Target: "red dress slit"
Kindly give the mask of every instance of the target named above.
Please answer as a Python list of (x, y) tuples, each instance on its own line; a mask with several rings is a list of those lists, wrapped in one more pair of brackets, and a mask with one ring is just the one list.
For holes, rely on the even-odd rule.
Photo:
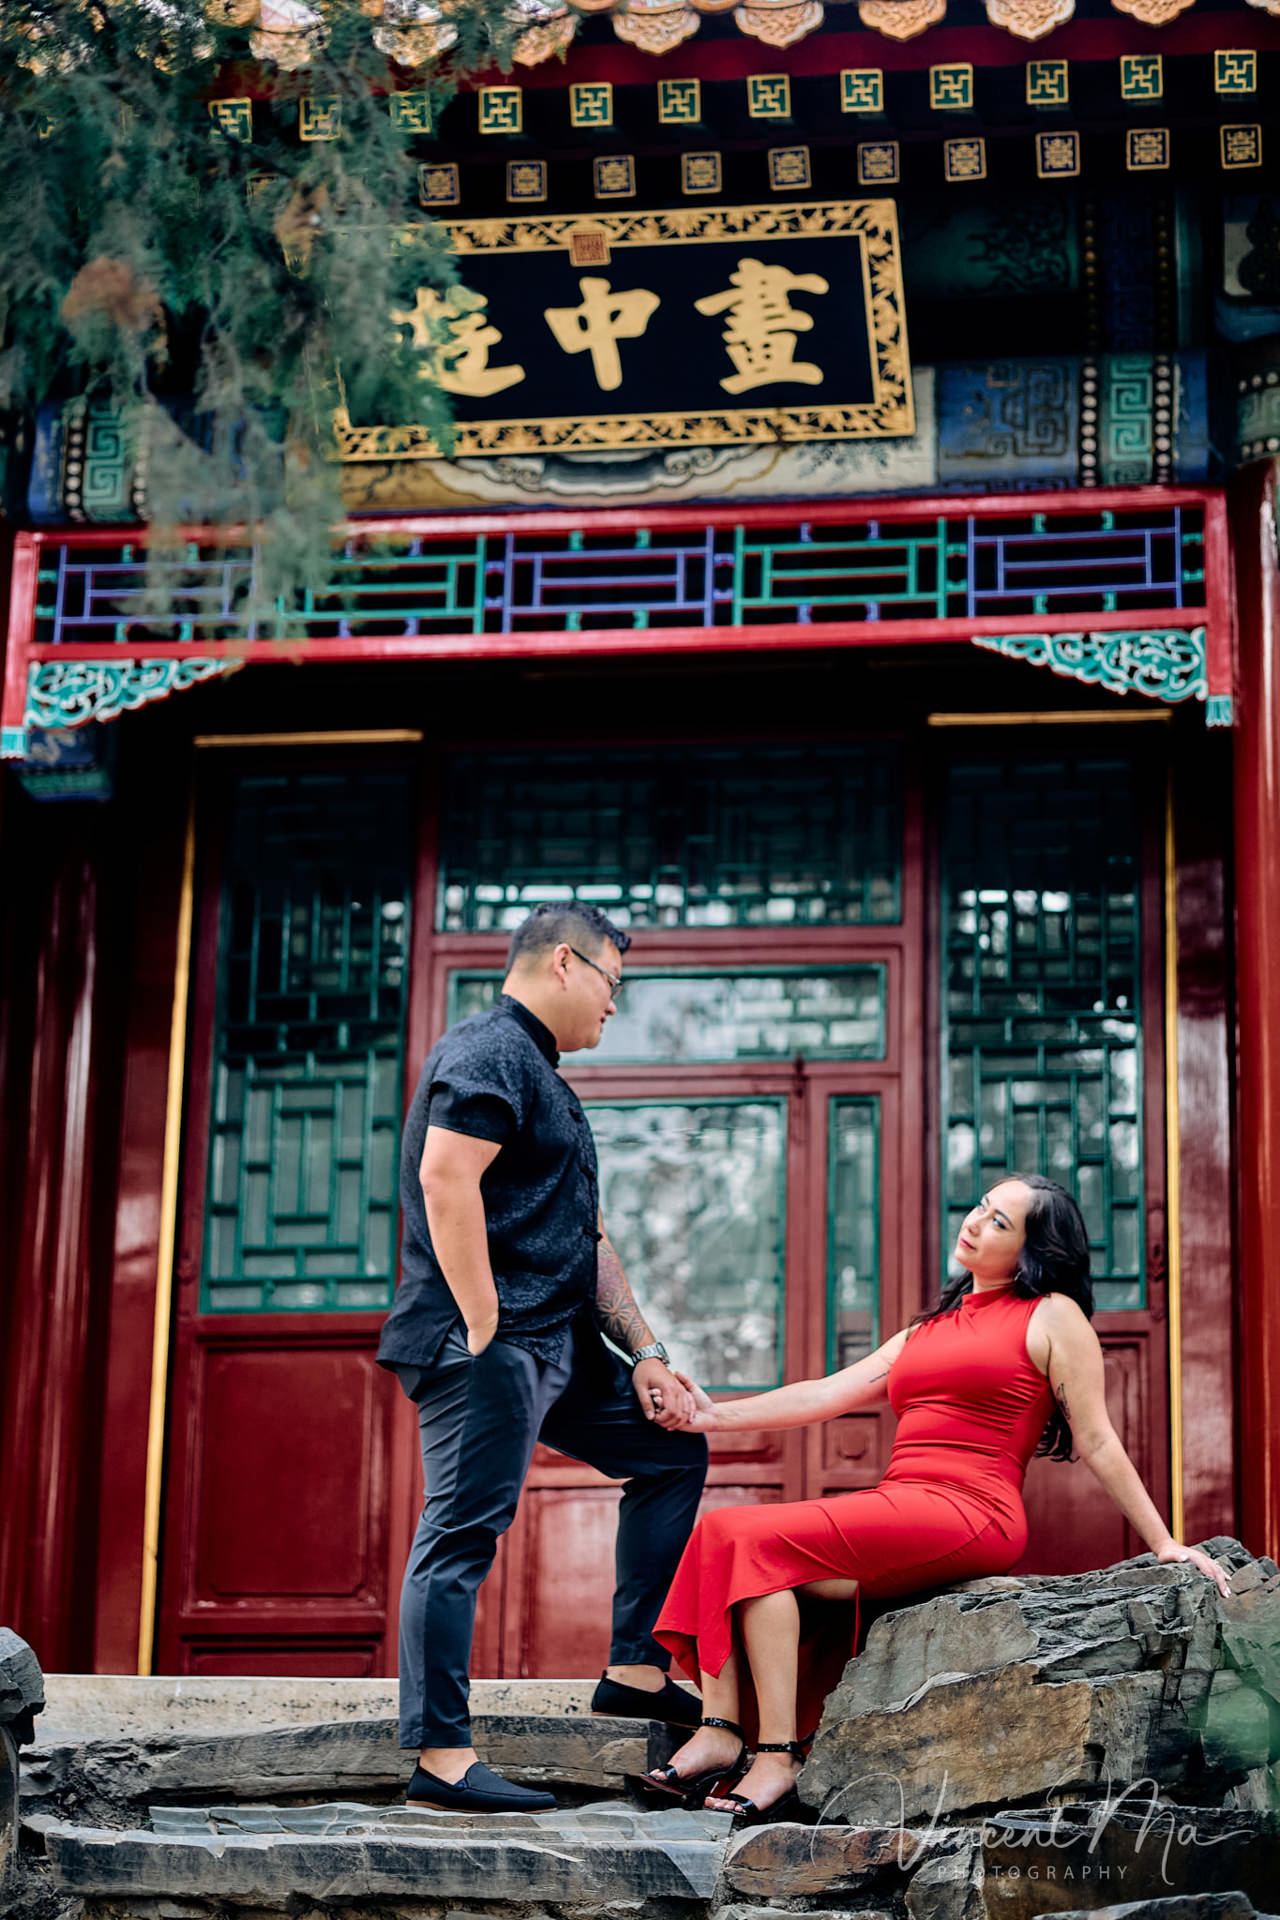
[[(1026, 1355), (1025, 1329), (1037, 1303), (1005, 1289), (966, 1295), (958, 1309), (914, 1328), (889, 1374), (888, 1397), (899, 1422), (887, 1471), (878, 1486), (808, 1501), (715, 1509), (701, 1517), (687, 1545), (654, 1631), (695, 1682), (700, 1669), (718, 1676), (733, 1645), (733, 1608), (744, 1600), (834, 1577), (858, 1581), (859, 1598), (889, 1598), (1009, 1570), (1025, 1551), (1027, 1531), (1021, 1493), (1025, 1470), (1051, 1412), (1051, 1388)], [(797, 1728), (802, 1739), (816, 1728), (824, 1702), (856, 1643), (857, 1605), (803, 1598)], [(755, 1731), (755, 1700), (743, 1659), (743, 1726)]]

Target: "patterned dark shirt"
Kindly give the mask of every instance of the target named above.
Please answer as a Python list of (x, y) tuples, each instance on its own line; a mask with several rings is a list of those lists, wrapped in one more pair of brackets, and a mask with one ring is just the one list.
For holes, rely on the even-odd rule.
[(432, 1246), (419, 1169), (429, 1125), (497, 1143), (501, 1149), (481, 1178), (491, 1264), (499, 1301), (499, 1336), (546, 1360), (559, 1359), (570, 1323), (594, 1300), (597, 1282), (598, 1177), (594, 1141), (580, 1101), (556, 1070), (559, 1058), (553, 1036), (541, 1021), (513, 997), (502, 995), (494, 1007), (464, 1020), (446, 1032), (428, 1056), (406, 1119), (402, 1145), (400, 1191), (404, 1223), (402, 1274), (395, 1301), (383, 1331), (377, 1358), (385, 1365), (431, 1366), (448, 1330), (461, 1319)]

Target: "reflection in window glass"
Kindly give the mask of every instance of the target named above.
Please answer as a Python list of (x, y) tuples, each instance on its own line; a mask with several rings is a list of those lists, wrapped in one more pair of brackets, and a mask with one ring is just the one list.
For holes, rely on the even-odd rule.
[(1097, 1306), (1108, 1310), (1138, 1307), (1144, 1303), (1139, 795), (1129, 760), (1081, 754), (960, 763), (950, 770), (944, 840), (945, 991), (942, 1000), (947, 1254), (968, 1208), (1006, 1171), (1039, 1172), (1064, 1183), (1080, 1202), (1090, 1239)]
[(828, 1270), (829, 1290), (830, 1366), (844, 1367), (860, 1359), (877, 1347), (882, 1337), (879, 1324), (879, 1103), (875, 1097), (833, 1098), (829, 1110)]
[(780, 1380), (785, 1208), (783, 1190), (785, 1103), (772, 1100), (715, 1100), (695, 1102), (588, 1103), (599, 1156), (602, 1213), (640, 1306), (680, 1367), (709, 1389), (770, 1387)]
[[(590, 1064), (671, 1063), (795, 1058), (884, 1058), (884, 966), (870, 964), (824, 972), (776, 971), (628, 973), (616, 1014), (609, 1019), (600, 1046), (590, 1055)], [(501, 974), (457, 973), (450, 978), (449, 1022), (491, 1006), (501, 988)]]

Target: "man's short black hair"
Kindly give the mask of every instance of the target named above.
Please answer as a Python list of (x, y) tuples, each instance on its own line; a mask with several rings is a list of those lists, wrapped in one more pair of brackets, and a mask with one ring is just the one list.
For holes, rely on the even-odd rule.
[(508, 972), (520, 961), (530, 959), (549, 951), (561, 943), (580, 948), (593, 958), (606, 941), (612, 942), (621, 955), (631, 945), (631, 936), (616, 926), (601, 909), (587, 902), (569, 901), (565, 902), (545, 902), (535, 907), (513, 935), (506, 958)]

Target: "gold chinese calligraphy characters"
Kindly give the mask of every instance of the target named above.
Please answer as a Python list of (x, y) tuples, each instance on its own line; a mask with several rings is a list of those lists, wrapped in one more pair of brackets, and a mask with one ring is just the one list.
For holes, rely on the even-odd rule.
[(443, 296), (433, 288), (418, 288), (414, 309), (392, 312), (394, 322), (412, 327), (414, 343), (428, 357), (422, 373), (448, 393), (485, 399), (517, 384), (526, 377), (523, 365), (492, 366), (488, 354), (503, 336), (487, 319), (487, 298), (462, 287), (451, 288)]
[(813, 316), (790, 305), (789, 295), (796, 290), (820, 295), (829, 291), (829, 282), (817, 273), (795, 274), (781, 265), (768, 265), (754, 258), (741, 258), (728, 290), (695, 301), (697, 311), (708, 316), (728, 314), (723, 335), (726, 350), (737, 371), (718, 382), (728, 393), (737, 394), (775, 382), (790, 381), (819, 386), (826, 376), (816, 363), (794, 360), (798, 334), (813, 329)]
[(617, 340), (642, 336), (659, 303), (659, 296), (643, 287), (614, 294), (607, 279), (585, 276), (580, 279), (581, 304), (575, 308), (545, 308), (544, 317), (559, 345), (568, 354), (590, 351), (597, 384), (604, 391), (617, 390), (623, 378)]

